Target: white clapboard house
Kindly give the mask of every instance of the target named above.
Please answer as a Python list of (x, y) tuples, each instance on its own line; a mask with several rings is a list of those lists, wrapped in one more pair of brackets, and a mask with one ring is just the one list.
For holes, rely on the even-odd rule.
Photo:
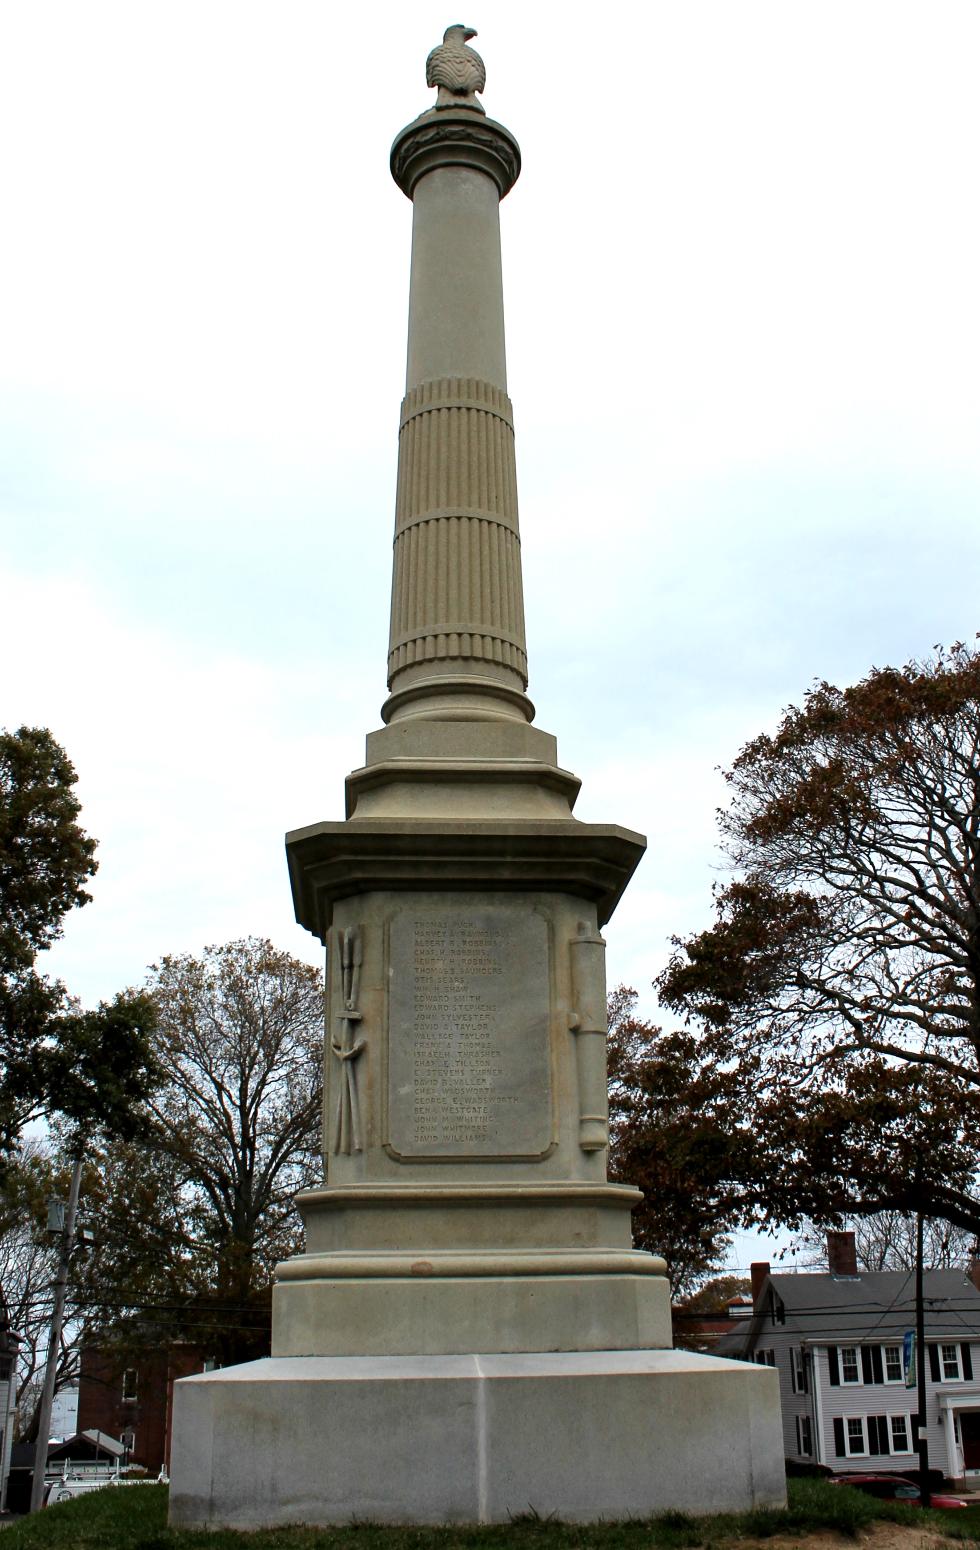
[[(768, 1264), (752, 1265), (754, 1314), (715, 1346), (714, 1353), (770, 1365), (778, 1369), (786, 1457), (795, 1461), (824, 1464), (836, 1472), (916, 1469), (917, 1412), (916, 1389), (905, 1384), (903, 1337), (915, 1326), (914, 1275), (904, 1272), (858, 1273), (852, 1232), (828, 1234), (829, 1273), (772, 1273)], [(980, 1293), (974, 1283), (975, 1269), (926, 1271), (924, 1289), (927, 1366), (926, 1424), (930, 1466), (954, 1481), (980, 1477)]]

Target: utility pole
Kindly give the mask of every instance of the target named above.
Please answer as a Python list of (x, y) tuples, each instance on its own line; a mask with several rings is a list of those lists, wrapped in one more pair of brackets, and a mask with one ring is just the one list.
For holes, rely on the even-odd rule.
[(53, 1283), (54, 1297), (47, 1358), (41, 1399), (33, 1473), (30, 1512), (36, 1512), (43, 1504), (46, 1461), (58, 1361), (64, 1318), (64, 1313), (82, 1170), (82, 1154), (80, 1146), (73, 1165), (67, 1210), (60, 1235), (57, 1272)]
[(924, 1229), (923, 1215), (920, 1208), (916, 1217), (916, 1258), (915, 1277), (917, 1398), (918, 1420), (917, 1449), (919, 1461), (919, 1482), (922, 1507), (929, 1507), (931, 1500), (929, 1481), (929, 1460), (927, 1435), (926, 1362), (923, 1281), (923, 1251)]

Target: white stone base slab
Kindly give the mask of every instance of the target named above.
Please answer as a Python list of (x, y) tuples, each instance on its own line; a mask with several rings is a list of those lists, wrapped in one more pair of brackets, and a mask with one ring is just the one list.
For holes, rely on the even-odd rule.
[(649, 1515), (672, 1509), (702, 1514), (784, 1503), (785, 1485), (777, 1375), (772, 1369), (679, 1351), (635, 1350), (477, 1355), (273, 1358), (182, 1380), (175, 1385), (169, 1521), (175, 1526), (253, 1528), (297, 1523), (336, 1524), (358, 1519), (394, 1523), (504, 1522), (527, 1510), (579, 1522)]

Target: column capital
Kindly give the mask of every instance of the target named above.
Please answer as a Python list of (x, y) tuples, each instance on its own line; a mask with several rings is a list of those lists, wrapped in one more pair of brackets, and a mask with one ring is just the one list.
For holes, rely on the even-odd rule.
[(405, 195), (412, 199), (416, 184), (422, 176), (436, 168), (461, 165), (482, 172), (495, 181), (501, 200), (510, 191), (520, 174), (521, 156), (518, 142), (505, 126), (470, 109), (436, 108), (420, 116), (401, 131), (392, 145), (390, 163), (393, 178)]

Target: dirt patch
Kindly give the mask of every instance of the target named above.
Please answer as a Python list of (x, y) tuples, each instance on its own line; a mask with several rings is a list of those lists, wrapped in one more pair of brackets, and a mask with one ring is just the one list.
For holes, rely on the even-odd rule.
[(808, 1550), (841, 1550), (845, 1546), (858, 1547), (862, 1550), (946, 1550), (952, 1546), (962, 1550), (968, 1542), (948, 1539), (942, 1533), (931, 1530), (925, 1525), (911, 1527), (881, 1521), (861, 1533), (857, 1540), (836, 1532), (809, 1533), (801, 1537), (779, 1536), (764, 1540), (740, 1539), (736, 1542), (740, 1550), (794, 1550), (801, 1545)]

